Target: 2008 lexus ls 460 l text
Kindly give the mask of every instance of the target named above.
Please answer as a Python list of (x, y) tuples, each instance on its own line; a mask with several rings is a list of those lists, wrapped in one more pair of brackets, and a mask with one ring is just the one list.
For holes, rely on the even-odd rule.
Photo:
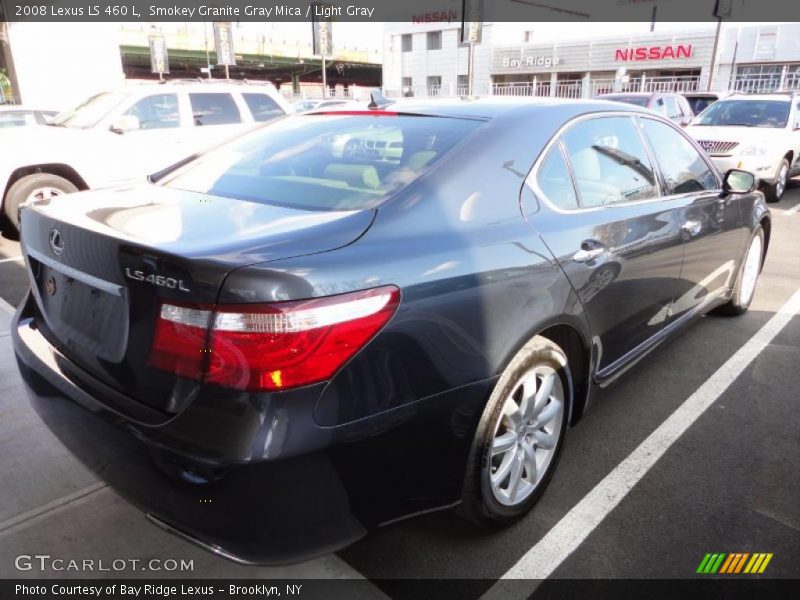
[(374, 528), (423, 511), (451, 507), (479, 523), (504, 526), (523, 516), (540, 497), (554, 472), (567, 432), (603, 388), (668, 337), (705, 312), (743, 314), (751, 301), (770, 238), (770, 213), (751, 173), (733, 170), (722, 176), (698, 146), (672, 123), (645, 109), (603, 101), (401, 101), (393, 105), (292, 115), (156, 174), (140, 186), (63, 195), (22, 209), (20, 233), (32, 290), (16, 313), (12, 334), (18, 362), (36, 411), (67, 447), (158, 525), (229, 558), (264, 564), (296, 561), (343, 547)]

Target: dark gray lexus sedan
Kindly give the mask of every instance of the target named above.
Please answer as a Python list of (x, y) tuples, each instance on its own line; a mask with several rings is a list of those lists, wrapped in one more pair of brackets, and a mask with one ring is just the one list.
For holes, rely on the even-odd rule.
[(611, 382), (648, 352), (703, 313), (741, 314), (749, 307), (769, 242), (771, 217), (752, 175), (738, 170), (720, 174), (693, 141), (671, 122), (647, 110), (614, 102), (541, 100), (412, 102), (365, 110), (319, 111), (287, 117), (157, 175), (145, 186), (76, 193), (22, 209), (22, 244), (32, 289), (16, 314), (11, 336), (35, 409), (66, 446), (160, 526), (231, 559), (265, 563), (289, 563), (340, 548), (374, 528), (424, 511), (453, 507), (479, 523), (504, 526), (523, 516), (542, 494), (555, 469), (567, 432), (591, 403), (594, 390)]

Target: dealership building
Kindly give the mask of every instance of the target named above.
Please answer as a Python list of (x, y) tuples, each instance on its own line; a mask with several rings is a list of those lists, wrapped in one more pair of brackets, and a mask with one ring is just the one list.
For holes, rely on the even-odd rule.
[[(715, 25), (692, 31), (661, 31), (583, 39), (540, 42), (533, 32), (522, 32), (521, 39), (513, 43), (492, 34), (492, 24), (485, 25), (482, 43), (476, 49), (473, 65), (475, 94), (587, 97), (609, 91), (683, 91), (706, 90), (710, 81), (712, 89), (763, 92), (800, 89), (800, 22), (770, 25), (725, 24), (712, 71)], [(394, 93), (412, 91), (414, 95), (432, 95), (463, 94), (467, 75), (467, 48), (458, 40), (460, 23), (393, 24), (385, 32), (384, 87)]]

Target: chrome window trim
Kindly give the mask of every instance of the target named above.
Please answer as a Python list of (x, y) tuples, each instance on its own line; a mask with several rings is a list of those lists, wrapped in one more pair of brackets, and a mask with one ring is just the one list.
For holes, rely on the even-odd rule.
[[(579, 115), (570, 119), (560, 126), (540, 152), (525, 181), (525, 185), (532, 191), (538, 200), (545, 203), (550, 210), (559, 214), (570, 215), (627, 207), (678, 199), (695, 195), (695, 192), (672, 195), (662, 195), (642, 200), (618, 203), (594, 207), (583, 207), (567, 210), (558, 207), (547, 197), (538, 185), (538, 176), (541, 165), (553, 145), (561, 142), (562, 137), (566, 130), (581, 122), (592, 119), (619, 116), (633, 117), (634, 125), (638, 129), (635, 117), (646, 118), (669, 125), (692, 144), (716, 178), (718, 186), (715, 190), (708, 190), (708, 193), (716, 192), (721, 193), (722, 189), (722, 180), (721, 173), (700, 148), (695, 140), (679, 129), (670, 120), (660, 117), (656, 114), (634, 111), (599, 111)], [(574, 191), (580, 204), (580, 195), (574, 179), (574, 174), (571, 163), (566, 155), (566, 149), (561, 143), (561, 150), (569, 170)], [(658, 171), (657, 182), (661, 181), (663, 177), (660, 167), (657, 163), (653, 165)], [(649, 143), (645, 143), (646, 152), (651, 152)], [(663, 192), (658, 184), (659, 192)]]
[[(651, 115), (642, 114), (641, 118), (668, 124), (674, 130), (692, 145), (715, 177), (717, 184), (716, 190), (722, 191), (722, 174), (704, 150), (700, 146), (698, 142), (669, 120), (653, 118)], [(688, 194), (677, 194), (679, 195), (665, 196), (666, 197), (675, 197)], [(710, 192), (715, 190), (706, 190)], [(661, 170), (659, 165), (659, 172)]]

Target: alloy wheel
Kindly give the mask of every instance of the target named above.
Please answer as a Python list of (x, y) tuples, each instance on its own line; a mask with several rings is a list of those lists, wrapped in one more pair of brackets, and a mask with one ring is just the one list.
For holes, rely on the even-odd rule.
[(22, 206), (27, 206), (33, 203), (51, 199), (52, 198), (58, 196), (63, 195), (63, 191), (57, 188), (49, 186), (44, 186), (46, 187), (37, 188), (31, 191), (22, 204)]
[(490, 485), (494, 498), (504, 506), (515, 506), (525, 501), (534, 491), (545, 475), (557, 449), (564, 417), (564, 391), (561, 379), (554, 369), (545, 365), (538, 365), (524, 374), (505, 401), (493, 436), (488, 464)]
[(788, 166), (784, 161), (779, 172), (775, 187), (775, 194), (777, 198), (781, 198), (785, 190), (787, 180), (788, 170)]
[(741, 285), (741, 298), (742, 304), (747, 305), (751, 300), (755, 289), (760, 267), (762, 251), (762, 241), (761, 236), (756, 235), (753, 239), (748, 250), (743, 269)]

